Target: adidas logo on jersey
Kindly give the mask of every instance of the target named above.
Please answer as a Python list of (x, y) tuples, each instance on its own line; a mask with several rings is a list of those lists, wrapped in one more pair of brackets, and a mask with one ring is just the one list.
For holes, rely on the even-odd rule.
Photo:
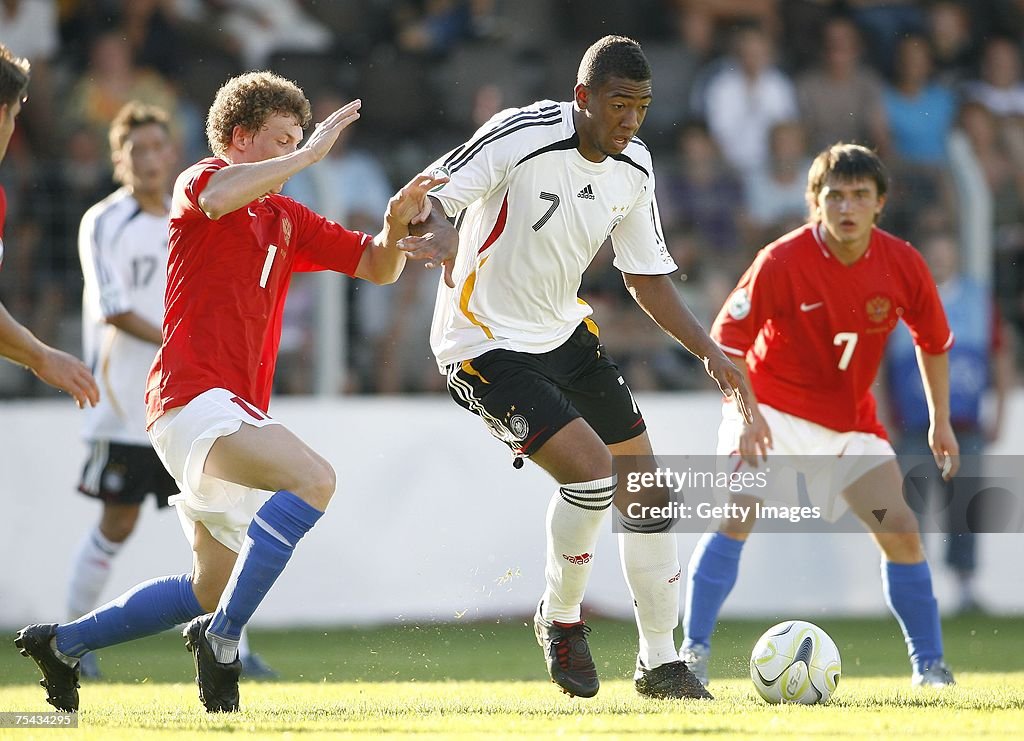
[(592, 188), (592, 185), (588, 183), (577, 195), (578, 198), (593, 200), (596, 199)]

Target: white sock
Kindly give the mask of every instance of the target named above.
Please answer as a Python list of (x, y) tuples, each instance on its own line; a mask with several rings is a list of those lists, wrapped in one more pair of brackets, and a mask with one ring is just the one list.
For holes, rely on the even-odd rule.
[(80, 544), (73, 561), (68, 590), (68, 610), (70, 618), (75, 619), (93, 610), (99, 603), (101, 594), (109, 578), (113, 560), (123, 545), (109, 540), (102, 534), (98, 526), (86, 534)]
[(543, 619), (565, 623), (575, 623), (581, 620), (581, 604), (592, 567), (594, 551), (601, 527), (615, 492), (616, 478), (612, 476), (594, 481), (562, 485), (551, 501), (547, 513), (547, 535), (546, 590), (543, 597)]
[(639, 634), (639, 659), (648, 670), (679, 659), (673, 632), (679, 621), (681, 574), (676, 536), (669, 533), (647, 533), (627, 532), (618, 535), (622, 571), (633, 598), (634, 612)]
[(239, 654), (239, 641), (218, 636), (207, 631), (206, 636), (210, 643), (211, 648), (217, 662), (227, 664), (235, 661)]

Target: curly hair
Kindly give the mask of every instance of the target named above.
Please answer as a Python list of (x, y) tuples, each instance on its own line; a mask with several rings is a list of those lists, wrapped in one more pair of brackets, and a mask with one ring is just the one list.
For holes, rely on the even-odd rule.
[(217, 156), (223, 156), (229, 148), (235, 126), (241, 126), (245, 131), (254, 132), (260, 131), (271, 116), (279, 114), (294, 116), (301, 127), (305, 128), (311, 120), (311, 106), (304, 93), (295, 83), (269, 71), (258, 71), (243, 74), (229, 79), (218, 91), (207, 116), (206, 133), (211, 151)]
[(14, 105), (17, 101), (25, 98), (30, 78), (30, 64), (26, 59), (15, 56), (5, 45), (0, 44), (0, 105)]
[(622, 36), (609, 35), (600, 39), (587, 49), (581, 61), (578, 72), (577, 82), (591, 88), (598, 88), (610, 77), (615, 76), (634, 81), (647, 81), (652, 79), (651, 69), (638, 41)]

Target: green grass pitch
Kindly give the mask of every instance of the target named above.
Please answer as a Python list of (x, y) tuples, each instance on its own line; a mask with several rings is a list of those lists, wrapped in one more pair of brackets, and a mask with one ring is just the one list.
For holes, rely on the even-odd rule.
[[(177, 635), (166, 634), (100, 652), (104, 680), (84, 682), (77, 730), (0, 729), (0, 739), (149, 739), (369, 738), (409, 736), (419, 739), (534, 738), (669, 738), (685, 735), (715, 738), (1020, 738), (1024, 733), (1024, 622), (1022, 618), (967, 616), (944, 620), (947, 656), (957, 675), (958, 686), (941, 691), (912, 691), (903, 642), (894, 620), (811, 618), (833, 636), (842, 652), (843, 674), (836, 696), (824, 707), (770, 706), (758, 699), (746, 674), (749, 652), (760, 633), (775, 621), (723, 621), (718, 629), (712, 666), (714, 702), (651, 701), (642, 699), (632, 690), (635, 632), (631, 623), (592, 619), (591, 646), (602, 677), (602, 691), (593, 701), (567, 698), (548, 682), (527, 618), (489, 623), (401, 624), (384, 628), (254, 631), (253, 644), (281, 674), (279, 682), (242, 682), (242, 713), (209, 716), (200, 707), (192, 681), (191, 661)], [(48, 710), (33, 663), (20, 657), (9, 640), (0, 645), (0, 710), (36, 712)]]

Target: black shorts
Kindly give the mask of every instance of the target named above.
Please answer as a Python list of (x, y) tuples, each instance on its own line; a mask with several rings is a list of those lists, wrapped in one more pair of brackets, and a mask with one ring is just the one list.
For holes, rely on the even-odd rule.
[(565, 343), (550, 352), (535, 354), (500, 349), (490, 351), (474, 359), (452, 364), (447, 368), (448, 390), (456, 403), (481, 417), (495, 437), (508, 445), (518, 455), (529, 456), (569, 422), (581, 416), (607, 445), (635, 438), (646, 430), (643, 418), (615, 363), (606, 355), (593, 322), (584, 321)]
[(150, 492), (155, 496), (158, 508), (168, 507), (168, 497), (179, 493), (177, 484), (167, 471), (151, 446), (123, 444), (105, 441), (93, 441), (91, 445), (90, 455), (85, 464), (78, 491), (107, 503), (123, 505), (141, 504)]

